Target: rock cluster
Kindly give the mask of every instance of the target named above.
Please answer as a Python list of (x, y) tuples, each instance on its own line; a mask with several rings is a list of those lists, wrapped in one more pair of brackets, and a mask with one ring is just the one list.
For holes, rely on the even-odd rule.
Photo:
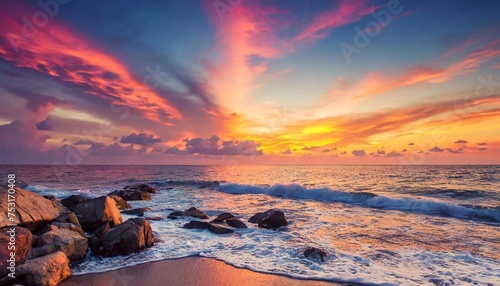
[[(125, 208), (130, 208), (127, 202), (121, 197), (104, 196), (93, 199), (78, 195), (73, 195), (61, 200), (54, 197), (43, 197), (35, 193), (15, 187), (16, 195), (16, 215), (11, 222), (6, 216), (0, 216), (0, 285), (22, 284), (27, 285), (54, 285), (71, 276), (70, 263), (80, 261), (86, 257), (90, 247), (93, 255), (113, 256), (129, 254), (153, 246), (155, 241), (151, 226), (148, 220), (141, 218), (130, 219), (124, 222), (118, 207)], [(7, 213), (8, 207), (7, 196), (8, 188), (0, 185), (0, 211)], [(149, 194), (157, 191), (146, 185), (126, 186), (125, 192), (143, 192)], [(11, 250), (7, 248), (12, 231), (16, 233), (15, 258), (11, 263), (7, 261), (11, 254)], [(11, 265), (15, 272), (15, 279), (9, 276)]]

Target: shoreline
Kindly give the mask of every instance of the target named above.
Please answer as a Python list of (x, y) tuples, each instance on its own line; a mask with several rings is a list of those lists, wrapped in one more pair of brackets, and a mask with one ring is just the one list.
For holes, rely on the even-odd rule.
[(249, 285), (305, 285), (310, 286), (345, 285), (362, 285), (354, 283), (338, 283), (319, 280), (293, 278), (282, 275), (257, 272), (243, 268), (236, 267), (214, 258), (209, 258), (196, 256), (173, 259), (169, 259), (145, 263), (106, 272), (75, 275), (66, 280), (62, 281), (59, 285), (63, 286), (78, 285), (125, 285), (129, 286), (140, 285), (157, 286), (164, 285), (216, 285), (221, 286), (228, 285), (236, 285), (240, 286)]

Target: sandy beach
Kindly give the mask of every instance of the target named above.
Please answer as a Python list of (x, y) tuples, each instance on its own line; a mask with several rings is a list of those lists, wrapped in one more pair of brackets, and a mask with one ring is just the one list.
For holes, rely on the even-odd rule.
[(245, 269), (237, 268), (216, 259), (196, 257), (188, 257), (179, 259), (158, 261), (101, 273), (73, 276), (59, 284), (60, 286), (87, 285), (121, 285), (125, 286), (146, 285), (150, 286), (161, 285), (214, 285), (223, 286), (236, 285), (240, 286), (249, 285), (306, 285), (310, 286), (343, 285), (355, 285), (353, 284), (339, 284), (320, 281), (294, 279), (280, 275), (266, 274), (256, 272)]

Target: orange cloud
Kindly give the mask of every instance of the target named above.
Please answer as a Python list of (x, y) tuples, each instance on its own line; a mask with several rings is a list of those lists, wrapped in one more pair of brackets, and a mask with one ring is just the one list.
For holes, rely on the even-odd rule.
[(84, 88), (86, 93), (105, 98), (118, 105), (125, 105), (136, 109), (142, 112), (146, 118), (154, 121), (161, 122), (165, 119), (181, 118), (180, 113), (163, 98), (134, 78), (125, 65), (115, 58), (94, 48), (82, 37), (69, 29), (58, 24), (55, 19), (50, 18), (45, 26), (41, 27), (34, 26), (36, 30), (30, 31), (22, 26), (26, 25), (20, 19), (30, 19), (33, 12), (18, 7), (7, 11), (0, 11), (0, 54), (4, 59), (12, 62), (19, 67), (30, 68), (52, 76), (58, 79), (75, 84)]
[(269, 58), (281, 57), (281, 53), (279, 39), (274, 36), (272, 27), (276, 27), (280, 25), (271, 15), (276, 15), (282, 13), (274, 8), (267, 8), (259, 7), (257, 3), (245, 3), (234, 7), (225, 13), (223, 21), (212, 14), (213, 22), (216, 28), (219, 41), (216, 50), (221, 54), (221, 62), (210, 67), (209, 84), (216, 99), (219, 103), (233, 110), (240, 108), (252, 89), (255, 76), (266, 71)]
[(304, 28), (292, 41), (293, 43), (302, 42), (312, 42), (326, 37), (328, 32), (335, 28), (349, 24), (357, 21), (366, 15), (376, 10), (378, 7), (371, 5), (367, 5), (367, 0), (357, 1), (350, 1), (342, 0), (338, 7), (322, 13), (315, 18), (313, 22)]
[(346, 92), (338, 90), (332, 90), (330, 93), (331, 96), (337, 96), (343, 94), (347, 94), (350, 98), (357, 99), (372, 97), (398, 88), (424, 83), (433, 83), (433, 84), (446, 82), (451, 80), (458, 76), (468, 74), (477, 71), (482, 64), (495, 59), (500, 56), (500, 40), (495, 40), (487, 46), (469, 53), (466, 57), (459, 61), (447, 66), (440, 68), (435, 68), (423, 66), (410, 69), (407, 73), (397, 77), (393, 77), (379, 73), (370, 73), (366, 76), (351, 90)]

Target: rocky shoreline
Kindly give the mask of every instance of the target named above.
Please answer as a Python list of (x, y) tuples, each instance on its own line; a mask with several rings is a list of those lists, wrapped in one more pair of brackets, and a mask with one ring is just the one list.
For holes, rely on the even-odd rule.
[[(137, 184), (114, 191), (105, 196), (90, 198), (79, 195), (71, 195), (61, 200), (51, 196), (43, 197), (35, 193), (16, 187), (16, 218), (10, 222), (4, 215), (0, 219), (0, 240), (2, 244), (0, 251), (0, 285), (55, 285), (72, 275), (70, 266), (86, 259), (87, 255), (115, 256), (131, 254), (153, 246), (156, 241), (149, 220), (162, 220), (166, 218), (145, 216), (149, 208), (132, 209), (128, 201), (152, 199), (151, 195), (159, 191), (147, 184)], [(247, 228), (247, 224), (230, 213), (226, 212), (209, 221), (210, 217), (195, 207), (182, 211), (175, 211), (169, 214), (166, 219), (176, 219), (180, 217), (190, 217), (194, 218), (182, 227), (188, 229), (205, 229), (219, 235), (231, 233), (238, 229)], [(247, 221), (265, 229), (279, 229), (288, 225), (285, 215), (282, 211), (272, 209), (265, 212), (255, 214)], [(323, 250), (311, 247), (303, 251), (306, 258), (324, 262), (326, 254)], [(0, 209), (7, 214), (7, 187), (0, 186)], [(7, 245), (13, 231), (16, 235), (14, 261), (8, 261), (12, 251)], [(137, 216), (123, 222), (122, 213)]]

